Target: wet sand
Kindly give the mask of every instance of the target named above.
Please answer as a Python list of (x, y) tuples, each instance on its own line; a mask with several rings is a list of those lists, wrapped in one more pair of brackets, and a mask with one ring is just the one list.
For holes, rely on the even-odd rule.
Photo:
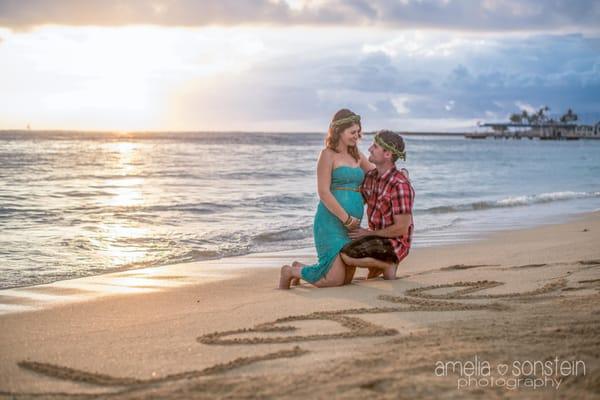
[[(308, 251), (293, 251), (130, 271), (0, 292), (0, 396), (4, 398), (325, 398), (500, 398), (598, 398), (600, 389), (600, 215), (597, 211), (568, 223), (494, 234), (476, 243), (417, 249), (401, 264), (396, 281), (356, 279), (351, 286), (317, 290), (305, 284), (287, 291), (276, 290), (280, 265), (296, 260), (310, 262), (315, 256)], [(470, 370), (470, 363), (490, 369)], [(525, 368), (547, 362), (546, 368)], [(577, 365), (577, 371), (556, 368)]]

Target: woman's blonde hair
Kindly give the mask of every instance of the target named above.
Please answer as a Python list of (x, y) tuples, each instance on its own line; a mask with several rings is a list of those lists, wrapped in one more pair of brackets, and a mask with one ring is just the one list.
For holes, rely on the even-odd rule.
[[(332, 151), (338, 152), (337, 147), (339, 143), (341, 133), (346, 129), (354, 124), (358, 124), (359, 128), (359, 138), (363, 137), (361, 136), (362, 127), (359, 116), (353, 112), (347, 109), (341, 109), (335, 113), (330, 124), (325, 142), (325, 147), (334, 150)], [(357, 146), (348, 146), (348, 153), (358, 162), (360, 158)], [(348, 122), (336, 123), (336, 121), (344, 120), (348, 119)]]

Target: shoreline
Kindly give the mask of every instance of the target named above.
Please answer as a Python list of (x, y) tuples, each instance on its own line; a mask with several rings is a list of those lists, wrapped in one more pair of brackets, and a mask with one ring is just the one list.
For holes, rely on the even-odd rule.
[[(16, 312), (38, 311), (50, 307), (83, 301), (88, 301), (107, 296), (147, 293), (191, 285), (201, 285), (222, 280), (233, 279), (246, 272), (250, 273), (257, 269), (267, 269), (278, 268), (282, 266), (281, 260), (297, 260), (310, 263), (316, 259), (315, 249), (310, 247), (299, 248), (267, 252), (251, 253), (205, 260), (151, 266), (139, 268), (125, 268), (98, 274), (55, 281), (41, 284), (0, 289), (0, 315)], [(440, 242), (411, 248), (413, 253), (418, 249), (429, 249), (470, 246), (488, 240), (493, 240), (498, 235), (539, 229), (547, 226), (560, 225), (581, 221), (595, 215), (600, 215), (600, 211), (592, 211), (557, 216), (555, 221), (518, 227), (484, 231), (456, 237), (446, 242)]]
[[(238, 256), (228, 256), (220, 258), (144, 267), (119, 269), (99, 274), (60, 280), (41, 284), (0, 289), (0, 317), (4, 314), (37, 311), (56, 306), (85, 301), (89, 301), (108, 296), (149, 293), (193, 285), (201, 285), (223, 280), (234, 279), (244, 273), (251, 273), (256, 270), (265, 269), (277, 269), (286, 263), (290, 263), (295, 260), (312, 264), (316, 259), (315, 248), (305, 247), (271, 252), (250, 253)], [(600, 211), (588, 212), (560, 215), (558, 221), (525, 226), (473, 233), (469, 236), (457, 237), (447, 242), (440, 242), (424, 246), (413, 246), (410, 252), (443, 250), (448, 248), (470, 246), (516, 232), (526, 232), (550, 226), (558, 226), (585, 220), (596, 215), (600, 215)], [(402, 269), (400, 264), (398, 275)]]
[[(393, 397), (403, 392), (412, 398), (501, 398), (506, 391), (483, 387), (475, 391), (456, 391), (456, 376), (436, 377), (433, 372), (436, 360), (473, 360), (474, 354), (493, 363), (556, 356), (562, 359), (583, 359), (589, 374), (564, 380), (561, 394), (571, 398), (592, 398), (598, 387), (600, 343), (597, 339), (597, 325), (600, 321), (600, 212), (584, 214), (574, 221), (521, 230), (497, 232), (476, 243), (417, 248), (399, 267), (397, 281), (356, 279), (350, 286), (317, 290), (306, 283), (288, 291), (276, 290), (279, 266), (296, 258), (309, 261), (314, 256), (297, 251), (248, 255), (242, 257), (138, 270), (49, 284), (25, 305), (23, 296), (11, 299), (29, 307), (30, 311), (0, 314), (0, 398), (62, 397), (80, 396), (128, 398), (235, 397), (326, 397), (335, 395), (359, 399), (371, 394)], [(549, 387), (545, 393), (520, 391), (525, 397), (553, 393)]]
[[(288, 255), (301, 257), (305, 259), (316, 258), (315, 251), (314, 247), (303, 247), (274, 251), (250, 253), (234, 256), (226, 256), (201, 260), (136, 267), (118, 267), (98, 274), (67, 278), (45, 283), (41, 283), (33, 285), (15, 286), (0, 289), (0, 315), (6, 311), (1, 299), (3, 295), (11, 295), (12, 291), (26, 290), (30, 288), (35, 288), (83, 279), (88, 279), (92, 281), (101, 281), (103, 276), (136, 271), (162, 271), (171, 267), (179, 270), (188, 265), (205, 264), (213, 268), (227, 263), (231, 259), (244, 259), (248, 257), (271, 258), (275, 257), (279, 258)], [(539, 218), (514, 226), (500, 226), (493, 230), (486, 229), (479, 231), (472, 231), (466, 230), (451, 232), (438, 232), (444, 240), (435, 240), (430, 231), (424, 235), (429, 236), (427, 243), (420, 243), (417, 237), (411, 249), (424, 249), (442, 246), (465, 245), (476, 243), (503, 232), (518, 231), (537, 228), (548, 225), (561, 224), (579, 220), (600, 210), (590, 211), (573, 211), (555, 216), (558, 221), (548, 222), (541, 222)]]

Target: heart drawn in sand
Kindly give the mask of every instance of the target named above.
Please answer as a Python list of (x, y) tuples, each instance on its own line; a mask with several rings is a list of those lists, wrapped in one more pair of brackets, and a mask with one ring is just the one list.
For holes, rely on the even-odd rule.
[(497, 370), (499, 374), (503, 376), (506, 375), (507, 372), (509, 367), (507, 364), (500, 364), (497, 366)]
[[(371, 323), (355, 317), (339, 315), (334, 312), (316, 312), (311, 314), (286, 317), (270, 322), (257, 325), (253, 328), (249, 328), (211, 333), (198, 337), (197, 341), (204, 344), (232, 345), (243, 344), (249, 344), (282, 343), (304, 341), (365, 337), (384, 336), (392, 336), (398, 334), (397, 329), (388, 329)], [(342, 332), (305, 335), (266, 337), (236, 338), (230, 337), (240, 334), (255, 333), (294, 332), (298, 330), (296, 326), (287, 325), (283, 326), (278, 324), (289, 322), (300, 321), (308, 321), (310, 320), (329, 320), (337, 323), (348, 330)]]
[[(251, 328), (247, 328), (209, 333), (198, 337), (197, 341), (203, 344), (216, 345), (228, 345), (280, 343), (321, 340), (340, 339), (348, 339), (360, 337), (393, 336), (399, 333), (396, 329), (392, 329), (377, 325), (359, 318), (350, 316), (356, 314), (374, 314), (398, 312), (474, 310), (487, 309), (497, 311), (504, 311), (509, 309), (505, 306), (497, 303), (485, 304), (468, 304), (453, 302), (437, 301), (400, 296), (380, 295), (377, 299), (401, 305), (402, 306), (388, 307), (357, 308), (329, 311), (322, 311), (280, 318), (273, 321), (256, 325)], [(296, 333), (300, 328), (290, 325), (281, 325), (285, 323), (312, 320), (327, 320), (337, 323), (347, 331), (304, 335), (271, 336), (270, 334), (279, 332), (284, 333)], [(267, 332), (268, 336), (243, 337), (234, 337), (241, 334), (259, 334)]]

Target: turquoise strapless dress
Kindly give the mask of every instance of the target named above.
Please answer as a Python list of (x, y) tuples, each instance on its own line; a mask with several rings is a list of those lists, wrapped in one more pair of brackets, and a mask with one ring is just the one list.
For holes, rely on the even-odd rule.
[[(344, 245), (350, 241), (347, 230), (339, 219), (327, 209), (323, 203), (319, 202), (314, 221), (313, 229), (314, 239), (318, 257), (318, 263), (304, 267), (301, 272), (302, 278), (308, 282), (315, 283), (326, 275), (331, 267), (332, 263)], [(364, 177), (364, 173), (360, 167), (341, 166), (336, 168), (332, 172), (331, 186), (330, 188), (333, 195), (346, 212), (358, 219), (362, 219), (364, 206), (364, 202), (362, 196), (358, 190)]]

